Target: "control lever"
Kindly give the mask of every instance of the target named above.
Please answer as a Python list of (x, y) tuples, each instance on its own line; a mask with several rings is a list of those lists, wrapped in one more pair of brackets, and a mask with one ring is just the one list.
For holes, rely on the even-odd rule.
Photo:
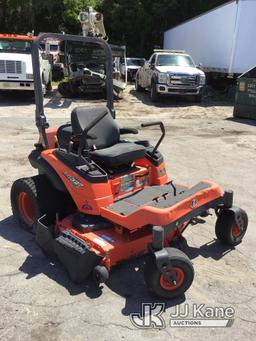
[(162, 121), (156, 121), (152, 122), (146, 122), (141, 124), (141, 127), (144, 128), (154, 126), (159, 126), (161, 130), (162, 134), (155, 146), (153, 150), (150, 154), (152, 155), (150, 156), (154, 156), (154, 155), (157, 151), (161, 143), (165, 136), (165, 129), (164, 125)]

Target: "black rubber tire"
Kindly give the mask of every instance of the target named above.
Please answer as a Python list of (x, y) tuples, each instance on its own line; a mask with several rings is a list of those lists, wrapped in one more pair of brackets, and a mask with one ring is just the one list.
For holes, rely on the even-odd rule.
[(59, 82), (58, 89), (59, 93), (64, 97), (68, 98), (72, 98), (76, 97), (76, 95), (71, 86), (69, 82), (61, 82), (60, 84)]
[(99, 284), (100, 283), (104, 283), (108, 280), (109, 276), (109, 272), (107, 268), (104, 266), (97, 265), (93, 270), (92, 275), (95, 282)]
[(233, 235), (232, 231), (235, 221), (234, 213), (230, 210), (226, 209), (227, 210), (222, 210), (219, 212), (217, 220), (215, 226), (215, 232), (216, 236), (220, 242), (226, 245), (233, 246), (240, 244), (247, 230), (248, 222), (248, 218), (247, 214), (244, 210), (240, 209), (243, 221), (243, 225), (244, 225), (242, 233), (236, 238)]
[(47, 84), (46, 85), (46, 90), (48, 91), (52, 91), (52, 71), (50, 74), (50, 78)]
[[(27, 230), (31, 230), (36, 228), (36, 223), (39, 218), (45, 214), (52, 215), (59, 211), (64, 202), (65, 194), (64, 195), (53, 188), (45, 175), (37, 175), (37, 176), (26, 178), (22, 178), (15, 181), (12, 186), (10, 195), (11, 199), (11, 204), (13, 215), (15, 219), (19, 224), (23, 228)], [(18, 201), (19, 196), (21, 192), (25, 192), (28, 196), (33, 206), (34, 215), (33, 222), (29, 222), (25, 220), (20, 210)]]
[(52, 80), (55, 82), (59, 82), (63, 80), (65, 75), (64, 74), (63, 68), (62, 70), (61, 68), (54, 65), (53, 64), (52, 75)]
[(138, 84), (138, 79), (136, 76), (135, 81), (135, 88), (136, 92), (143, 92), (144, 90), (145, 89)]
[(200, 95), (195, 95), (194, 98), (194, 102), (197, 103), (201, 103), (202, 101), (202, 94), (198, 94)]
[(188, 290), (192, 283), (194, 278), (194, 269), (192, 264), (190, 260), (186, 254), (180, 250), (175, 248), (168, 247), (167, 250), (173, 267), (176, 267), (182, 270), (184, 274), (184, 280), (181, 286), (176, 289), (170, 290), (166, 290), (160, 285), (160, 281), (161, 273), (156, 265), (155, 257), (152, 255), (149, 256), (145, 264), (144, 271), (144, 278), (147, 285), (149, 289), (153, 291), (158, 297), (167, 298), (173, 298), (181, 296)]
[(156, 88), (156, 84), (153, 82), (152, 82), (150, 90), (150, 98), (152, 102), (157, 102), (159, 99), (159, 94), (157, 92)]

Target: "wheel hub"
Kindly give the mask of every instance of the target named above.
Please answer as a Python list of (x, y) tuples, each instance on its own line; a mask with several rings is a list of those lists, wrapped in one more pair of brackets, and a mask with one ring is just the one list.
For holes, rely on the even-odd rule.
[(19, 211), (23, 220), (28, 224), (31, 225), (34, 223), (35, 219), (35, 209), (32, 200), (29, 195), (29, 194), (25, 192), (20, 192), (18, 198), (18, 205)]
[(185, 277), (183, 270), (177, 267), (173, 267), (170, 271), (168, 270), (164, 271), (166, 272), (160, 276), (160, 284), (163, 289), (168, 290), (174, 290), (178, 288), (183, 284)]

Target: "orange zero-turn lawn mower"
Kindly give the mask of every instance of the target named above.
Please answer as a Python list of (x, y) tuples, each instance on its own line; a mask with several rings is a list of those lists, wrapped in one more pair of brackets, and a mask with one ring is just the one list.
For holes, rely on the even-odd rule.
[[(191, 286), (194, 276), (193, 266), (187, 255), (180, 250), (169, 246), (172, 241), (179, 239), (186, 228), (200, 216), (206, 217), (211, 209), (215, 210), (217, 217), (215, 231), (220, 242), (233, 246), (240, 243), (247, 229), (248, 219), (246, 212), (239, 208), (233, 207), (233, 191), (222, 191), (219, 185), (212, 181), (202, 181), (191, 188), (168, 180), (165, 163), (158, 148), (165, 135), (165, 129), (162, 122), (143, 123), (141, 127), (159, 126), (162, 133), (158, 142), (154, 147), (146, 140), (131, 142), (124, 139), (124, 135), (139, 133), (136, 129), (119, 127), (116, 122), (113, 101), (113, 71), (111, 51), (107, 43), (100, 39), (96, 38), (54, 34), (43, 34), (36, 39), (32, 47), (32, 56), (34, 72), (36, 111), (36, 122), (40, 137), (29, 157), (30, 164), (39, 171), (37, 176), (15, 180), (11, 190), (11, 201), (14, 216), (25, 229), (34, 229), (37, 243), (49, 256), (57, 256), (66, 269), (74, 282), (82, 282), (92, 273), (96, 281), (103, 282), (108, 279), (110, 269), (118, 263), (136, 256), (148, 254), (144, 269), (145, 283), (158, 296), (168, 298), (180, 296)], [(71, 123), (63, 125), (58, 128), (49, 128), (44, 112), (38, 52), (40, 42), (49, 37), (73, 42), (77, 41), (90, 49), (101, 49), (105, 55), (105, 67), (107, 98), (107, 106), (77, 107), (71, 112)]]

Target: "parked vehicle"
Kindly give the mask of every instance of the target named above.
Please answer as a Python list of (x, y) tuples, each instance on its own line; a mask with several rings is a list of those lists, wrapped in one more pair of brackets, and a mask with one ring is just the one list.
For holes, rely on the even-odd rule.
[(46, 53), (50, 53), (53, 57), (53, 61), (55, 62), (59, 62), (60, 46), (60, 42), (59, 40), (49, 39), (42, 43), (41, 46), (44, 52)]
[(247, 118), (256, 120), (256, 66), (245, 73), (238, 77), (238, 82), (235, 100), (234, 110), (233, 113), (234, 117)]
[(204, 72), (198, 69), (190, 56), (182, 51), (162, 50), (155, 50), (149, 61), (144, 64), (144, 66), (139, 69), (136, 75), (135, 84), (136, 91), (150, 90), (150, 97), (152, 101), (156, 101), (159, 99), (159, 95), (185, 95), (194, 96), (195, 102), (200, 102), (202, 98), (203, 87), (205, 86), (205, 76)]
[[(61, 94), (65, 97), (72, 97), (81, 96), (94, 93), (105, 93), (106, 83), (105, 81), (106, 77), (106, 72), (104, 63), (105, 57), (100, 48), (96, 45), (85, 45), (80, 42), (73, 42), (69, 41), (61, 45), (61, 60), (64, 64), (65, 71), (67, 75), (67, 79), (59, 84), (58, 89)], [(116, 96), (119, 97), (126, 85), (121, 79), (121, 74), (119, 69), (120, 61), (125, 55), (125, 47), (121, 46), (109, 45), (112, 51), (112, 62), (114, 79), (113, 80), (113, 89)]]
[(179, 25), (166, 31), (164, 35), (164, 49), (177, 49), (186, 50), (193, 58), (196, 64), (200, 64), (203, 70), (215, 77), (236, 76), (245, 72), (255, 66), (256, 56), (256, 49), (254, 33), (256, 29), (256, 1), (246, 0), (235, 0), (229, 2)]
[[(96, 44), (85, 45), (80, 42), (65, 42), (61, 51), (62, 55), (65, 55), (64, 62), (65, 69), (67, 76), (67, 80), (59, 84), (58, 89), (63, 96), (73, 97), (80, 96), (90, 93), (106, 93), (106, 72), (104, 64), (105, 56)], [(80, 12), (78, 18), (81, 24), (82, 30), (83, 37), (96, 37), (105, 41), (108, 40), (105, 30), (103, 19), (103, 14), (95, 11), (91, 6), (86, 12)], [(113, 77), (113, 90), (115, 95), (118, 99), (122, 98), (122, 93), (126, 86), (126, 82), (123, 82), (121, 78), (120, 67), (120, 58), (125, 58), (126, 54), (126, 50), (125, 46), (110, 45), (113, 59), (112, 62), (114, 79)]]
[(64, 63), (61, 62), (60, 57), (61, 52), (60, 45), (60, 41), (49, 38), (45, 41), (40, 44), (40, 46), (45, 53), (50, 54), (51, 54), (53, 59), (52, 72), (52, 80), (55, 82), (59, 82), (63, 80), (65, 76), (65, 68)]
[(123, 59), (121, 60), (121, 64), (120, 68), (122, 77), (125, 79), (127, 73), (127, 79), (131, 81), (134, 81), (136, 76), (136, 74), (139, 68), (143, 66), (146, 60), (145, 58), (139, 58), (129, 57), (125, 59)]
[[(31, 45), (35, 37), (31, 35), (1, 34), (0, 35), (0, 90), (19, 90), (34, 91), (33, 73), (31, 55)], [(51, 90), (52, 74), (52, 59), (51, 55), (47, 54), (40, 50), (39, 56), (40, 60), (40, 67), (43, 90), (44, 94), (45, 94), (47, 90)]]

